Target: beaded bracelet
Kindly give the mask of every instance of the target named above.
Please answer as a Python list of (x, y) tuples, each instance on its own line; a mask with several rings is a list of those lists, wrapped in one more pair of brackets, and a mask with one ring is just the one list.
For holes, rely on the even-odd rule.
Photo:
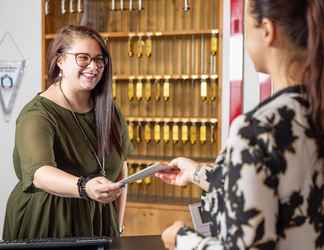
[(94, 175), (90, 175), (86, 177), (82, 176), (79, 177), (77, 184), (80, 197), (80, 198), (85, 199), (90, 199), (90, 198), (87, 193), (85, 187), (87, 182), (93, 178), (98, 177), (103, 175), (100, 174), (92, 174)]
[(77, 183), (79, 194), (80, 198), (85, 199), (89, 199), (89, 197), (86, 192), (85, 188), (86, 184), (90, 179), (88, 178), (86, 178), (82, 176), (80, 176)]

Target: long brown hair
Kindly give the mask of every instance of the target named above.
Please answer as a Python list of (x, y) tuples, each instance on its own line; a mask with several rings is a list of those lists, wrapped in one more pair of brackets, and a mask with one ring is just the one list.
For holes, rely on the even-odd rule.
[(101, 157), (110, 153), (114, 148), (121, 156), (122, 152), (121, 130), (120, 132), (121, 120), (117, 113), (115, 105), (112, 98), (112, 64), (111, 57), (105, 45), (104, 39), (94, 30), (88, 27), (84, 26), (69, 25), (60, 29), (48, 50), (47, 64), (48, 68), (48, 85), (52, 84), (60, 80), (60, 69), (57, 64), (57, 61), (60, 56), (72, 46), (76, 39), (89, 38), (96, 40), (100, 47), (103, 56), (107, 58), (107, 64), (105, 67), (102, 78), (92, 92), (92, 96), (95, 104), (95, 112), (98, 143), (98, 152)]
[(303, 83), (307, 89), (306, 94), (310, 103), (311, 121), (314, 125), (313, 128), (316, 135), (317, 144), (319, 147), (319, 156), (324, 155), (324, 68), (324, 0), (298, 0), (294, 1), (280, 0), (250, 0), (251, 13), (255, 18), (257, 25), (261, 24), (262, 18), (268, 18), (282, 27), (290, 40), (293, 43), (298, 47), (306, 51), (306, 57), (305, 70), (303, 76)]

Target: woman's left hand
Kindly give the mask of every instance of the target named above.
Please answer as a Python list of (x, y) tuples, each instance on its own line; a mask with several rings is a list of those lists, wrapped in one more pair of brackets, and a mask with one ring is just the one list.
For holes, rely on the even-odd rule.
[(172, 250), (175, 249), (176, 237), (179, 230), (185, 225), (183, 221), (175, 221), (174, 224), (165, 229), (162, 233), (161, 237), (164, 244), (165, 248)]
[(101, 203), (106, 204), (111, 202), (117, 199), (121, 194), (121, 188), (119, 183), (114, 183), (109, 180), (106, 177), (100, 176), (91, 179), (87, 182), (85, 188), (86, 192), (90, 199), (94, 200)]

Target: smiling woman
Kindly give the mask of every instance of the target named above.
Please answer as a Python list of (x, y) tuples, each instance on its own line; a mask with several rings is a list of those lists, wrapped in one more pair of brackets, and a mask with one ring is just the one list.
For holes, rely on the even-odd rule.
[(16, 136), (14, 154), (14, 166), (19, 181), (8, 200), (4, 228), (3, 239), (8, 240), (56, 237), (87, 236), (118, 236), (122, 222), (126, 192), (116, 181), (125, 172), (121, 170), (126, 167), (125, 161), (132, 148), (128, 138), (125, 120), (116, 105), (112, 100), (111, 89), (111, 59), (103, 40), (97, 32), (84, 26), (67, 26), (60, 31), (50, 47), (48, 59), (48, 79), (50, 87), (25, 105), (17, 120)]

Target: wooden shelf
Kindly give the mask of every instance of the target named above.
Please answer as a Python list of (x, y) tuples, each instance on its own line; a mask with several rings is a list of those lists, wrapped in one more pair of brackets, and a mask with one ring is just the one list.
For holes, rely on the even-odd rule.
[(217, 118), (203, 117), (191, 117), (193, 116), (187, 117), (135, 117), (129, 116), (125, 119), (129, 122), (153, 122), (158, 123), (156, 122), (166, 123), (170, 122), (171, 123), (208, 123), (217, 124), (218, 121)]
[(203, 79), (211, 79), (213, 80), (218, 79), (218, 75), (216, 74), (206, 75), (208, 74), (197, 75), (193, 75), (184, 74), (180, 75), (141, 75), (137, 76), (127, 75), (117, 75), (112, 78), (117, 81), (122, 80), (151, 80), (149, 79), (156, 80), (162, 79), (175, 80), (185, 80), (190, 79), (188, 80)]
[[(138, 164), (149, 165), (155, 162), (168, 163), (168, 162), (177, 157), (162, 157), (158, 156), (154, 157), (148, 157), (142, 158), (142, 156), (138, 156), (134, 155), (135, 156), (130, 156), (127, 161), (130, 164)], [(216, 159), (212, 158), (205, 158), (191, 157), (191, 159), (197, 161), (201, 163), (214, 163)]]
[[(184, 74), (182, 75), (141, 75), (137, 76), (129, 75), (119, 75), (113, 76), (113, 80), (119, 81), (126, 80), (138, 80), (140, 79), (145, 80), (149, 79), (156, 80), (164, 79), (173, 80), (187, 80), (206, 79), (210, 79), (214, 80), (218, 79), (218, 75), (216, 74), (209, 75), (205, 74), (199, 75), (189, 75)], [(46, 75), (44, 77), (46, 81), (48, 78), (48, 76)]]
[[(158, 37), (168, 37), (172, 36), (176, 37), (181, 36), (192, 36), (207, 35), (205, 36), (214, 35), (218, 35), (220, 30), (216, 29), (211, 29), (213, 30), (200, 30), (180, 31), (175, 31), (155, 32), (102, 32), (100, 33), (103, 37), (107, 39), (114, 38), (119, 38), (140, 37), (153, 37), (151, 38)], [(46, 40), (50, 40), (54, 38), (56, 34), (46, 34), (45, 37)]]

